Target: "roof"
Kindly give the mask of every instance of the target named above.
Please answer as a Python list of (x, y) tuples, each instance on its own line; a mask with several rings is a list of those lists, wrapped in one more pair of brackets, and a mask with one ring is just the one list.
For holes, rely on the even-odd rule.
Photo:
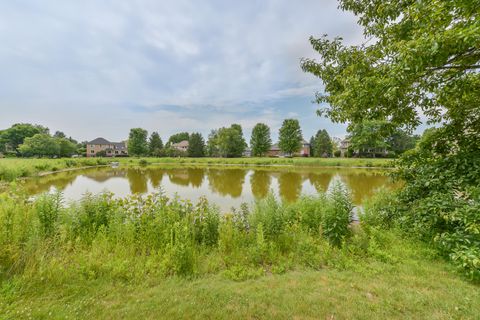
[(189, 145), (189, 144), (188, 140), (184, 140), (182, 141), (181, 141), (177, 143), (172, 144), (173, 147), (188, 147)]
[(116, 148), (114, 149), (126, 149), (126, 142), (111, 142), (101, 137), (100, 137), (88, 142), (88, 144), (95, 145), (112, 145)]
[(107, 140), (101, 137), (99, 137), (89, 142), (88, 143), (88, 144), (99, 145), (111, 144), (112, 143)]

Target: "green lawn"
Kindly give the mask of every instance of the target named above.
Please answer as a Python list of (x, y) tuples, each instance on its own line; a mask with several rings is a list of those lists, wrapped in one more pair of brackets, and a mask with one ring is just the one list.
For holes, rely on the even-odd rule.
[(421, 256), (421, 250), (414, 255), (393, 264), (376, 261), (360, 262), (343, 270), (327, 268), (319, 271), (305, 270), (292, 271), (282, 275), (268, 275), (255, 279), (238, 282), (226, 279), (221, 275), (214, 275), (192, 280), (176, 278), (157, 279), (149, 278), (133, 283), (101, 279), (78, 282), (74, 281), (56, 285), (44, 281), (41, 285), (35, 285), (21, 293), (16, 293), (13, 285), (10, 290), (4, 289), (0, 299), (0, 319), (206, 319), (389, 319), (477, 319), (480, 312), (480, 288), (456, 276), (446, 263)]

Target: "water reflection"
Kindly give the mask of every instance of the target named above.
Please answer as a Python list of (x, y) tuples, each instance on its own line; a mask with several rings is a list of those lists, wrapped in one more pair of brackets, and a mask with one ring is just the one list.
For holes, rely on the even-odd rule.
[(211, 191), (217, 193), (224, 196), (228, 195), (234, 198), (237, 198), (241, 196), (247, 170), (239, 169), (227, 169), (223, 170), (217, 169), (208, 169), (207, 174)]
[(270, 190), (271, 182), (271, 174), (265, 171), (257, 170), (256, 169), (251, 176), (250, 181), (251, 188), (253, 196), (257, 199), (261, 199), (265, 197), (266, 197)]
[(271, 191), (286, 201), (293, 202), (302, 194), (314, 194), (320, 191), (325, 191), (336, 181), (343, 183), (351, 190), (353, 203), (360, 205), (366, 198), (371, 197), (379, 187), (396, 187), (382, 171), (362, 169), (343, 169), (331, 168), (327, 169), (295, 168), (276, 169), (270, 168), (245, 169), (233, 168), (191, 168), (187, 167), (159, 168), (97, 168), (65, 172), (25, 181), (25, 188), (31, 195), (56, 189), (64, 191), (65, 199), (78, 200), (86, 191), (95, 193), (105, 190), (111, 191), (118, 196), (124, 196), (134, 193), (148, 193), (160, 188), (168, 195), (173, 196), (176, 192), (181, 197), (196, 201), (200, 196), (205, 196), (213, 202), (217, 203), (222, 209), (239, 206), (241, 202), (251, 202), (255, 199), (262, 199)]

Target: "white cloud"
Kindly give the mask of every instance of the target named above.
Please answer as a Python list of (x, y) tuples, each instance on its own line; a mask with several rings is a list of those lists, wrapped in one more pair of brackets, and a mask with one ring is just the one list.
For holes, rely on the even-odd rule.
[[(130, 126), (143, 126), (150, 130), (158, 129), (165, 135), (182, 130), (198, 130), (204, 132), (212, 128), (228, 125), (232, 122), (240, 122), (248, 129), (258, 121), (268, 122), (276, 128), (288, 114), (308, 115), (311, 125), (315, 123), (314, 107), (309, 104), (315, 91), (321, 88), (320, 80), (300, 71), (299, 58), (316, 56), (307, 41), (310, 35), (319, 36), (325, 33), (344, 36), (347, 43), (357, 43), (362, 40), (361, 30), (356, 26), (354, 17), (337, 9), (337, 1), (304, 0), (295, 2), (284, 0), (249, 2), (211, 0), (207, 1), (166, 1), (144, 0), (135, 2), (124, 0), (70, 2), (58, 0), (48, 0), (40, 2), (26, 0), (21, 2), (5, 1), (0, 3), (0, 109), (0, 128), (22, 121), (40, 122), (84, 139), (92, 136), (92, 132), (118, 139), (126, 135)], [(157, 111), (158, 105), (177, 105), (183, 107), (183, 111)], [(140, 106), (151, 111), (145, 114), (131, 112), (131, 105)], [(297, 97), (301, 102), (293, 102)]]

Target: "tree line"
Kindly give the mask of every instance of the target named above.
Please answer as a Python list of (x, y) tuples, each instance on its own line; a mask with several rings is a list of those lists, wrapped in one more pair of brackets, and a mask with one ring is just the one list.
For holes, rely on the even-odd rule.
[[(248, 149), (241, 124), (233, 124), (229, 127), (222, 127), (211, 131), (206, 141), (200, 133), (181, 132), (171, 135), (165, 144), (157, 131), (148, 135), (147, 130), (140, 128), (131, 128), (128, 139), (128, 153), (133, 156), (176, 157), (242, 157)], [(39, 125), (19, 123), (0, 131), (0, 153), (13, 156), (34, 157), (69, 157), (75, 154), (83, 156), (86, 152), (86, 141), (80, 143), (58, 130), (51, 136), (49, 128)], [(410, 135), (405, 131), (396, 130), (387, 134), (387, 123), (376, 121), (365, 121), (350, 128), (347, 138), (351, 142), (345, 156), (367, 156), (384, 155), (387, 149), (390, 155), (397, 155), (414, 147), (418, 137)], [(293, 156), (301, 150), (303, 141), (302, 131), (298, 119), (285, 119), (279, 131), (278, 148), (284, 156)], [(270, 127), (263, 123), (257, 123), (253, 128), (250, 141), (250, 151), (252, 156), (258, 157), (273, 156), (270, 152), (273, 146)], [(340, 156), (339, 140), (333, 140), (325, 129), (320, 129), (309, 141), (311, 157), (327, 157)], [(177, 148), (175, 144), (188, 140), (186, 149)]]
[(86, 152), (86, 142), (80, 143), (70, 137), (67, 138), (63, 132), (57, 131), (51, 136), (50, 130), (45, 126), (23, 123), (13, 124), (10, 128), (4, 130), (0, 130), (0, 153), (10, 156), (39, 157), (69, 157), (73, 155)]

